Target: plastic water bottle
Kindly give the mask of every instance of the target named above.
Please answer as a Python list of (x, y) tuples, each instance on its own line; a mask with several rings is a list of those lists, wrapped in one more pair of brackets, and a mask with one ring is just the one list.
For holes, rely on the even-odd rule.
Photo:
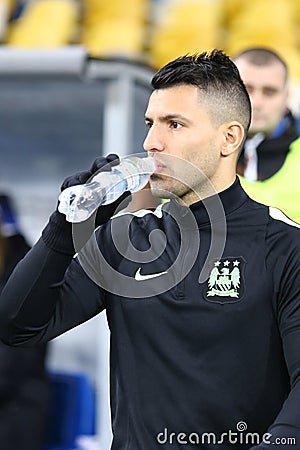
[(128, 156), (120, 159), (120, 164), (112, 167), (110, 172), (98, 172), (91, 181), (85, 184), (72, 186), (66, 189), (60, 194), (58, 210), (62, 213), (66, 215), (66, 220), (70, 222), (77, 223), (88, 219), (99, 206), (109, 204), (113, 202), (117, 199), (126, 191), (135, 192), (143, 188), (149, 180), (151, 174), (155, 171), (156, 165), (154, 158), (150, 157), (141, 158), (134, 156)]

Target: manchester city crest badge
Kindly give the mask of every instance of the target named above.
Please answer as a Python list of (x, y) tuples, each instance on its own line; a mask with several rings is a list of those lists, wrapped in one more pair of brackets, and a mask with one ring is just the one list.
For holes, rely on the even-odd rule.
[(232, 303), (240, 300), (244, 292), (244, 282), (243, 278), (244, 266), (244, 259), (240, 257), (235, 258), (229, 257), (215, 261), (208, 278), (207, 285), (207, 289), (205, 294), (205, 298), (210, 301), (221, 303)]

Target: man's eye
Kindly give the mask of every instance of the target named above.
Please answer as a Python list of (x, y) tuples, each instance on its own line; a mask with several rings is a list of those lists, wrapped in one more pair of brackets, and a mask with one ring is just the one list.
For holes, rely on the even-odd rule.
[(148, 130), (149, 129), (152, 127), (152, 123), (150, 122), (145, 122), (145, 124)]
[(277, 91), (275, 89), (267, 88), (263, 90), (264, 95), (268, 97), (271, 97), (276, 95), (277, 93)]
[(180, 123), (176, 121), (172, 121), (171, 123), (171, 127), (175, 129), (181, 128), (182, 127), (182, 123), (181, 125)]

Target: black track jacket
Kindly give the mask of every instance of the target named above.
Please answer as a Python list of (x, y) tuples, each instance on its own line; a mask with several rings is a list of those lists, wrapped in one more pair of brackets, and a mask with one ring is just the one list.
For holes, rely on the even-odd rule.
[(0, 304), (1, 335), (5, 342), (15, 345), (29, 345), (46, 341), (87, 320), (105, 309), (111, 333), (111, 403), (114, 438), (112, 450), (199, 449), (242, 449), (257, 448), (300, 449), (300, 229), (281, 213), (250, 200), (237, 180), (231, 187), (219, 194), (188, 208), (171, 201), (153, 212), (125, 213), (118, 215), (97, 230), (82, 252), (74, 258), (49, 249), (41, 239), (19, 264), (3, 292)]

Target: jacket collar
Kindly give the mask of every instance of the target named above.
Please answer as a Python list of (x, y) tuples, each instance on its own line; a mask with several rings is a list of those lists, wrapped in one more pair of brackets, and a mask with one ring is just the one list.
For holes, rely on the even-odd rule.
[(196, 220), (198, 225), (203, 225), (221, 220), (237, 209), (249, 198), (241, 186), (239, 179), (237, 176), (235, 182), (227, 189), (205, 199), (201, 201), (194, 203), (188, 207), (180, 205), (176, 200), (172, 200), (166, 205), (168, 205), (166, 209), (171, 215), (178, 218), (179, 217), (183, 218), (187, 216), (189, 212), (192, 212)]

